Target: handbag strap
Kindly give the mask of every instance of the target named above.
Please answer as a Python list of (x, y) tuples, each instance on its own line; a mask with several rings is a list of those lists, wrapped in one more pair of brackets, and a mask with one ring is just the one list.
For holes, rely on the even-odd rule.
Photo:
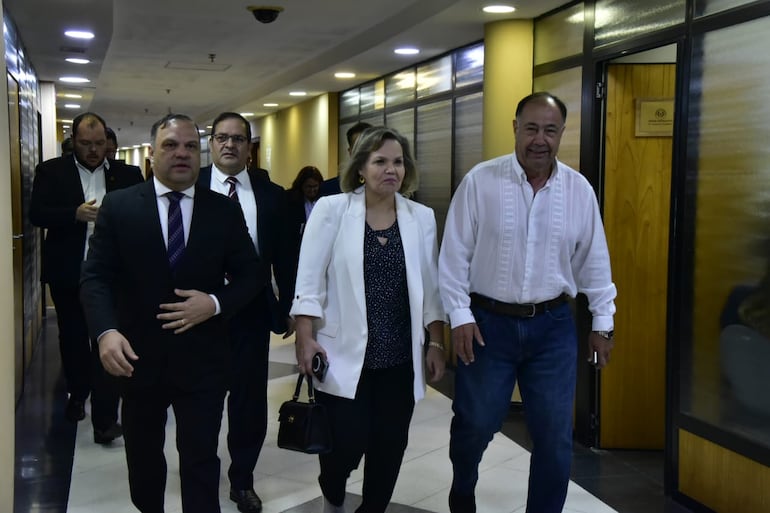
[[(305, 377), (306, 376), (300, 373), (298, 376), (294, 394), (293, 397), (293, 401), (298, 401), (301, 391), (302, 382)], [(309, 403), (315, 403), (314, 390), (312, 376), (308, 375), (307, 378), (307, 383)]]

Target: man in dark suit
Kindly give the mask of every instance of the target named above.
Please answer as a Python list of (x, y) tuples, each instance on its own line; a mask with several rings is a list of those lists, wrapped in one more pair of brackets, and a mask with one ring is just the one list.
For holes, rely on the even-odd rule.
[[(231, 486), (230, 497), (243, 513), (258, 513), (262, 508), (262, 503), (253, 486), (253, 474), (267, 431), (267, 396), (268, 362), (270, 332), (283, 333), (287, 331), (288, 314), (293, 294), (292, 263), (297, 257), (292, 252), (287, 233), (282, 227), (287, 214), (283, 188), (266, 178), (266, 171), (258, 169), (247, 169), (251, 142), (251, 130), (248, 121), (238, 113), (226, 112), (219, 115), (213, 122), (209, 146), (213, 161), (213, 165), (202, 168), (198, 180), (200, 185), (228, 196), (240, 204), (254, 245), (263, 264), (265, 273), (260, 279), (265, 291), (228, 322), (232, 364), (229, 396), (227, 402), (229, 427), (227, 440), (231, 463), (228, 473)], [(275, 275), (280, 299), (276, 299), (271, 282), (270, 268)]]
[(200, 142), (197, 126), (189, 117), (171, 113), (152, 126), (150, 151), (154, 172), (153, 180), (107, 195), (99, 213), (81, 279), (81, 295), (91, 335), (98, 341), (101, 360), (108, 372), (119, 377), (123, 402), (122, 415), (132, 503), (143, 513), (163, 512), (167, 465), (163, 453), (168, 406), (174, 408), (184, 513), (216, 513), (220, 511), (218, 492), (220, 463), (216, 453), (230, 363), (225, 320), (263, 292), (263, 272), (238, 204), (196, 183), (200, 166)]
[(75, 422), (85, 418), (85, 401), (91, 392), (91, 413), (95, 442), (108, 443), (122, 434), (117, 422), (118, 394), (113, 383), (107, 378), (98, 359), (98, 352), (95, 346), (92, 353), (78, 292), (81, 264), (85, 257), (87, 237), (92, 231), (97, 213), (105, 193), (142, 182), (140, 168), (105, 159), (106, 138), (104, 121), (97, 114), (85, 113), (73, 119), (72, 132), (75, 154), (48, 160), (37, 166), (31, 199), (30, 215), (32, 223), (47, 230), (42, 249), (42, 282), (48, 283), (56, 310), (62, 363), (69, 397), (65, 412), (68, 419)]

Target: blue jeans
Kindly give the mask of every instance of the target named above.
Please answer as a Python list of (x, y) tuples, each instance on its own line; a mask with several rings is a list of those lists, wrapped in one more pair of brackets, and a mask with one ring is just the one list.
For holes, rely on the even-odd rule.
[(451, 424), (450, 453), (454, 475), (451, 491), (457, 495), (472, 496), (478, 479), (478, 466), (484, 451), (495, 433), (499, 431), (509, 410), (512, 393), (517, 379), (522, 397), (526, 422), (533, 444), (530, 466), (529, 488), (526, 512), (531, 513), (557, 513), (562, 511), (568, 486), (572, 454), (573, 405), (576, 376), (577, 342), (576, 331), (569, 304), (563, 303), (532, 318), (515, 318), (496, 314), (476, 307), (472, 310), (486, 346), (474, 345), (475, 362), (468, 365), (458, 363), (453, 406), (454, 416)]

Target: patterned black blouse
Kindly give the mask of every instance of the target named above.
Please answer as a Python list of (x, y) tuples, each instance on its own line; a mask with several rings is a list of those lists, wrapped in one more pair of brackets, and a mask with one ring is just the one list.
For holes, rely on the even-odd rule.
[[(404, 254), (397, 220), (390, 228), (375, 231), (366, 223), (364, 242), (364, 272), (368, 330), (369, 334), (364, 363), (364, 368), (377, 369), (394, 367), (411, 361), (411, 323)], [(386, 239), (386, 243), (382, 245), (378, 238)]]

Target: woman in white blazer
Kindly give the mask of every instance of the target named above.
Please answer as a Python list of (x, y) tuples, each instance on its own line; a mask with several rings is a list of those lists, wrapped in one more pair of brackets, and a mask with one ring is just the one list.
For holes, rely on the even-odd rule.
[(320, 456), (319, 482), (324, 495), (324, 513), (343, 513), (346, 480), (365, 455), (363, 502), (356, 512), (384, 513), (392, 495), (408, 440), (408, 430), (415, 402), (424, 396), (426, 372), (434, 382), (443, 376), (445, 365), (443, 334), (445, 317), (439, 297), (437, 281), (437, 244), (435, 216), (431, 209), (403, 197), (416, 189), (417, 173), (407, 140), (393, 129), (378, 126), (365, 131), (356, 142), (349, 161), (339, 175), (343, 194), (320, 198), (306, 226), (301, 247), (294, 302), (290, 314), (296, 319), (296, 354), (300, 373), (311, 374), (313, 355), (322, 353), (329, 365), (324, 381), (317, 384), (317, 401), (326, 405), (331, 420), (333, 452)]

